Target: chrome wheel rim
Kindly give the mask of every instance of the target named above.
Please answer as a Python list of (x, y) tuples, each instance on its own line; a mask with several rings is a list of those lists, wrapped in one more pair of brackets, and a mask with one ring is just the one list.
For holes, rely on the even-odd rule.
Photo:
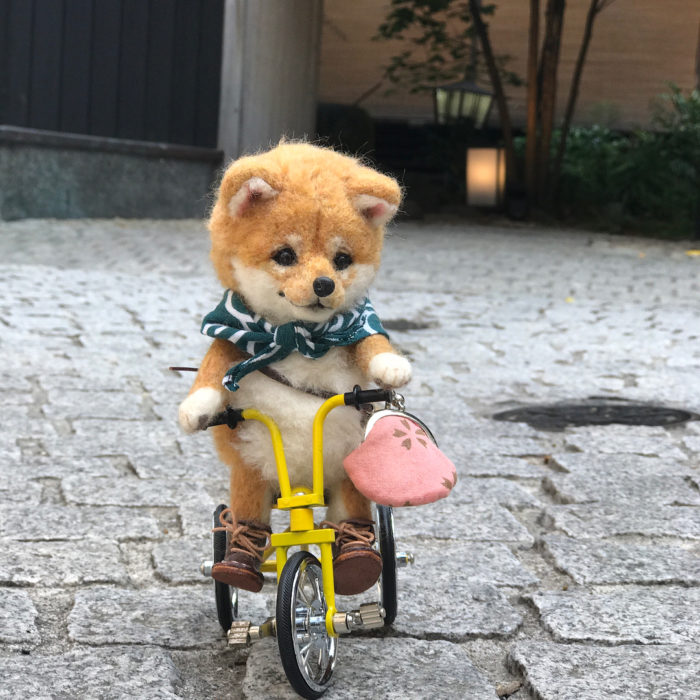
[(321, 691), (325, 688), (332, 673), (336, 660), (337, 638), (329, 636), (325, 624), (327, 608), (322, 583), (322, 572), (320, 566), (312, 561), (305, 560), (298, 569), (294, 583), (291, 611), (294, 649), (299, 669), (308, 685), (314, 690)]

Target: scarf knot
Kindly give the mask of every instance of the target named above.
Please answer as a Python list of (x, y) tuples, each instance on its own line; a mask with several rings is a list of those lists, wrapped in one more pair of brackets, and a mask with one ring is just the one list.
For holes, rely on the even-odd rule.
[(230, 392), (238, 389), (240, 379), (251, 372), (283, 359), (295, 351), (309, 358), (318, 358), (326, 354), (332, 347), (350, 345), (373, 334), (387, 335), (369, 299), (365, 298), (349, 311), (338, 313), (323, 323), (290, 322), (275, 326), (248, 309), (239, 295), (228, 289), (218, 306), (204, 317), (201, 330), (203, 334), (216, 338), (223, 338), (233, 343), (251, 357), (230, 368), (223, 379), (223, 384)]
[(283, 348), (290, 348), (303, 353), (307, 345), (307, 339), (311, 334), (303, 327), (293, 322), (291, 322), (275, 327), (272, 336), (272, 343)]

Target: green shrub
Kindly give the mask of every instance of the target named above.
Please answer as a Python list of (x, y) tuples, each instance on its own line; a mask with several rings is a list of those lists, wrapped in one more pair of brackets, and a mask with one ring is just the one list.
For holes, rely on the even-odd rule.
[(559, 184), (559, 201), (564, 215), (601, 225), (612, 230), (625, 230), (691, 237), (695, 229), (700, 195), (700, 93), (697, 89), (687, 94), (673, 86), (670, 93), (659, 100), (655, 106), (651, 130), (622, 133), (598, 126), (571, 129)]

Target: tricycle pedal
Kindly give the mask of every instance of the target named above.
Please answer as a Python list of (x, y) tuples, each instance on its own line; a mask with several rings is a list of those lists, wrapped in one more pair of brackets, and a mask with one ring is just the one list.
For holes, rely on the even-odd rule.
[(273, 617), (267, 619), (264, 623), (258, 626), (252, 625), (250, 621), (238, 620), (234, 620), (227, 634), (229, 647), (238, 648), (245, 648), (249, 646), (253, 643), (263, 638), (276, 636), (276, 619)]
[(333, 617), (333, 622), (336, 632), (341, 633), (347, 633), (357, 630), (365, 630), (379, 628), (384, 626), (384, 620), (386, 613), (383, 607), (378, 603), (361, 604), (359, 609), (345, 613), (336, 613)]
[(250, 631), (252, 626), (250, 621), (236, 620), (232, 622), (230, 629), (227, 631), (228, 645), (229, 647), (240, 648), (246, 648), (251, 642)]

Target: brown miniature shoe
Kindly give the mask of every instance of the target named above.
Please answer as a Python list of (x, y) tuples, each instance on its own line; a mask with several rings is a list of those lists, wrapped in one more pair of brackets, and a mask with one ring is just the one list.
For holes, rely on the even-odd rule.
[(260, 570), (263, 553), (268, 546), (271, 529), (269, 525), (253, 520), (244, 520), (236, 521), (230, 509), (226, 509), (219, 515), (223, 526), (212, 529), (216, 531), (226, 530), (228, 534), (228, 543), (225, 558), (212, 567), (211, 575), (216, 580), (235, 587), (253, 592), (259, 592), (263, 584), (263, 576)]
[(381, 555), (371, 547), (375, 540), (373, 521), (362, 519), (348, 519), (335, 524), (325, 520), (320, 526), (336, 530), (336, 539), (333, 549), (334, 558), (333, 565), (334, 570), (335, 592), (341, 595), (353, 595), (367, 591), (378, 579), (382, 570), (382, 562)]

